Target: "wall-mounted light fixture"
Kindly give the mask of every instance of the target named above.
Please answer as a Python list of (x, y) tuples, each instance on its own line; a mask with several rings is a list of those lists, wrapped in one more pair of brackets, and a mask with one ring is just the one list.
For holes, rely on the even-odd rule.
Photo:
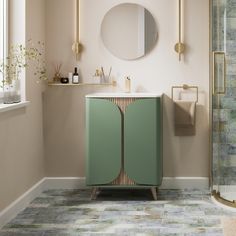
[(80, 0), (75, 0), (75, 41), (73, 45), (72, 44), (72, 49), (75, 54), (77, 62), (80, 58), (80, 55), (82, 51), (82, 46), (80, 42)]
[(182, 41), (182, 0), (178, 0), (179, 14), (178, 18), (180, 19), (178, 19), (179, 33), (178, 31), (179, 35), (179, 39), (178, 43), (175, 44), (175, 50), (179, 55), (179, 61), (181, 61), (181, 55), (184, 53), (185, 47), (184, 43)]

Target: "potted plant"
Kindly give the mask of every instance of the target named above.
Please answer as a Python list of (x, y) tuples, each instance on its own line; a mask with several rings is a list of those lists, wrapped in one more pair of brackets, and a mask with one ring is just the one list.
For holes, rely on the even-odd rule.
[(0, 66), (0, 73), (2, 73), (3, 77), (2, 85), (4, 97), (3, 98), (3, 102), (6, 104), (17, 103), (21, 101), (20, 86), (20, 75), (24, 69), (28, 67), (33, 60), (34, 64), (34, 75), (37, 76), (38, 80), (47, 80), (46, 75), (45, 62), (43, 58), (42, 49), (43, 51), (44, 44), (39, 41), (35, 47), (30, 39), (26, 47), (21, 44), (14, 45), (10, 47), (9, 52), (7, 57), (1, 61)]

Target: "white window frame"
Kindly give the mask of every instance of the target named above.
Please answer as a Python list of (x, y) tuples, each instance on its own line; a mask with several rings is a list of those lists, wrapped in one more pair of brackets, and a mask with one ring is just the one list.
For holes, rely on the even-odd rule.
[[(3, 13), (4, 21), (4, 56), (0, 55), (0, 59), (3, 59), (1, 58), (2, 56), (4, 60), (8, 54), (10, 42), (9, 41), (9, 28), (13, 26), (10, 25), (9, 17), (10, 17), (11, 6), (9, 4), (9, 0), (0, 0), (4, 5)], [(22, 101), (20, 103), (10, 104), (3, 104), (3, 91), (0, 87), (0, 115), (1, 117), (1, 113), (6, 112), (24, 107), (27, 107), (30, 103), (30, 102), (25, 100), (25, 83), (24, 86), (22, 86), (21, 97)], [(17, 1), (18, 4), (23, 2), (19, 1)], [(23, 77), (24, 84), (25, 82), (25, 80)]]
[[(9, 19), (8, 8), (8, 0), (2, 0), (3, 7), (2, 11), (3, 10), (2, 14), (3, 18), (2, 20), (3, 24), (2, 26), (3, 28), (3, 36), (2, 34), (3, 40), (3, 55), (0, 55), (1, 60), (2, 59), (5, 59), (8, 54), (8, 28), (9, 24), (8, 17)], [(2, 102), (3, 94), (3, 90), (1, 87), (0, 89), (0, 105)], [(3, 77), (2, 79), (0, 76), (0, 83), (2, 84)]]

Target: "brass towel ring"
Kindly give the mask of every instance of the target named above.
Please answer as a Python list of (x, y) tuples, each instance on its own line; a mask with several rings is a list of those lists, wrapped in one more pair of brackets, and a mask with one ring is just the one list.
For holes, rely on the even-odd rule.
[(172, 86), (171, 96), (172, 100), (174, 100), (173, 96), (174, 98), (174, 89), (184, 89), (182, 90), (195, 89), (196, 91), (196, 101), (194, 102), (198, 103), (198, 93), (199, 95), (198, 90), (198, 86), (190, 86), (186, 84), (181, 85), (183, 86)]

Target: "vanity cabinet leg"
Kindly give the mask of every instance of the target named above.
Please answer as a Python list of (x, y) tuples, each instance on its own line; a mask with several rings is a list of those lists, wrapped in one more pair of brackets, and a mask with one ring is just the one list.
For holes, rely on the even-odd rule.
[(151, 189), (152, 195), (154, 200), (157, 200), (157, 188), (156, 187), (152, 187)]
[(94, 187), (92, 190), (91, 196), (91, 200), (96, 200), (97, 195), (98, 191), (98, 188)]

